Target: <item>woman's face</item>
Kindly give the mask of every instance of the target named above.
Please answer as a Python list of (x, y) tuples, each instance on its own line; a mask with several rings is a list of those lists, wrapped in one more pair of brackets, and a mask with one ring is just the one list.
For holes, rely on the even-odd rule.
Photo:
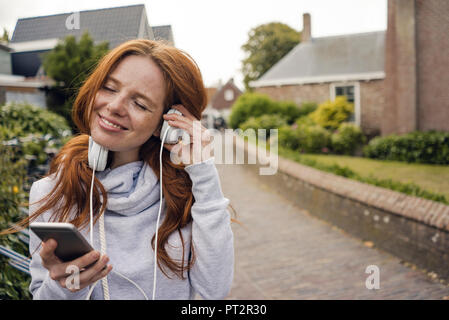
[(110, 150), (115, 152), (114, 157), (118, 155), (123, 159), (130, 161), (138, 160), (138, 153), (141, 145), (145, 143), (153, 134), (157, 128), (163, 113), (163, 105), (165, 94), (165, 84), (162, 72), (159, 68), (150, 58), (136, 55), (132, 55), (124, 58), (108, 76), (103, 87), (97, 92), (94, 102), (90, 126), (92, 138), (98, 143)]

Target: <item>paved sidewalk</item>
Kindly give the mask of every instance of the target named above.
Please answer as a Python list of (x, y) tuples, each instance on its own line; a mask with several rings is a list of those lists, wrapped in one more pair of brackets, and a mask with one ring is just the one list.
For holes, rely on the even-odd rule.
[[(260, 181), (257, 176), (240, 165), (229, 165), (217, 164), (224, 194), (231, 200), (231, 204), (237, 212), (237, 219), (244, 224), (244, 227), (234, 223), (233, 228), (235, 239), (235, 273), (233, 286), (228, 299), (440, 299), (449, 296), (449, 288), (428, 276), (423, 272), (405, 264), (399, 259), (379, 249), (369, 247), (359, 240), (321, 220), (314, 217), (304, 210), (293, 205), (285, 198)], [(380, 271), (380, 289), (368, 290), (364, 283), (369, 276), (365, 271), (368, 265), (377, 265)]]

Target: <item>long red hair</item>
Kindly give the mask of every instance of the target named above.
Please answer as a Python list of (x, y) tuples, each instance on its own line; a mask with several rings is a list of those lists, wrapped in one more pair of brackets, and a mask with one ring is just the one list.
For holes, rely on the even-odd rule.
[[(92, 172), (88, 164), (88, 137), (90, 133), (90, 119), (96, 94), (103, 85), (107, 77), (125, 56), (132, 55), (144, 56), (153, 60), (163, 72), (166, 86), (166, 95), (164, 103), (164, 114), (172, 105), (181, 104), (199, 121), (207, 103), (207, 96), (200, 71), (196, 63), (187, 53), (158, 41), (138, 39), (128, 41), (118, 46), (103, 57), (95, 69), (80, 88), (72, 110), (72, 119), (81, 132), (65, 144), (51, 162), (49, 171), (44, 177), (57, 173), (58, 180), (53, 189), (46, 197), (37, 202), (45, 202), (33, 214), (19, 222), (18, 226), (24, 228), (46, 211), (52, 209), (54, 210), (50, 221), (59, 222), (70, 222), (81, 229), (89, 224), (89, 194)], [(177, 262), (170, 258), (165, 249), (169, 235), (177, 231), (181, 238), (184, 254), (185, 246), (180, 230), (192, 220), (191, 210), (194, 200), (192, 193), (192, 183), (182, 164), (171, 163), (169, 150), (163, 149), (163, 193), (166, 203), (167, 212), (158, 232), (158, 266), (166, 276), (165, 266), (182, 279), (185, 271), (191, 268), (195, 257), (193, 251), (190, 260)], [(140, 158), (149, 165), (158, 178), (160, 168), (159, 157), (161, 142), (158, 137), (153, 136), (140, 147)], [(107, 207), (107, 193), (100, 181), (95, 178), (93, 192), (94, 224)], [(16, 232), (17, 228), (12, 228), (0, 233), (4, 234)], [(108, 166), (112, 160), (110, 151), (108, 162)], [(151, 244), (154, 250), (154, 235)], [(100, 193), (104, 200), (101, 205)]]

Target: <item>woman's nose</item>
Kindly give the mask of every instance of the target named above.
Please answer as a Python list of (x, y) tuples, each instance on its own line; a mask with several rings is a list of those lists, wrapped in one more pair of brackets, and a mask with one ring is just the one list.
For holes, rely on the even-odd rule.
[(127, 106), (126, 103), (126, 98), (125, 96), (121, 94), (117, 94), (110, 100), (107, 106), (107, 107), (109, 111), (121, 115), (127, 114), (126, 113)]

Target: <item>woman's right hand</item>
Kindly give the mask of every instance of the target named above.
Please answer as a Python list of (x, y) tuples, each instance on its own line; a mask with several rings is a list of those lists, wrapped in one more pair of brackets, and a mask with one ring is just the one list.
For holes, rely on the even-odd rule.
[[(107, 264), (109, 258), (104, 254), (100, 259), (100, 253), (97, 251), (92, 251), (72, 261), (66, 262), (62, 262), (55, 254), (55, 250), (57, 246), (57, 242), (53, 239), (49, 239), (45, 242), (42, 242), (42, 248), (40, 251), (40, 255), (42, 260), (42, 264), (49, 272), (51, 279), (58, 281), (61, 287), (66, 288), (72, 292), (78, 291), (94, 283), (107, 275), (112, 270), (112, 266)], [(74, 275), (73, 270), (79, 270), (79, 274), (74, 276), (79, 276), (79, 281), (75, 281), (76, 286), (71, 283)], [(67, 281), (70, 276), (69, 287)]]

